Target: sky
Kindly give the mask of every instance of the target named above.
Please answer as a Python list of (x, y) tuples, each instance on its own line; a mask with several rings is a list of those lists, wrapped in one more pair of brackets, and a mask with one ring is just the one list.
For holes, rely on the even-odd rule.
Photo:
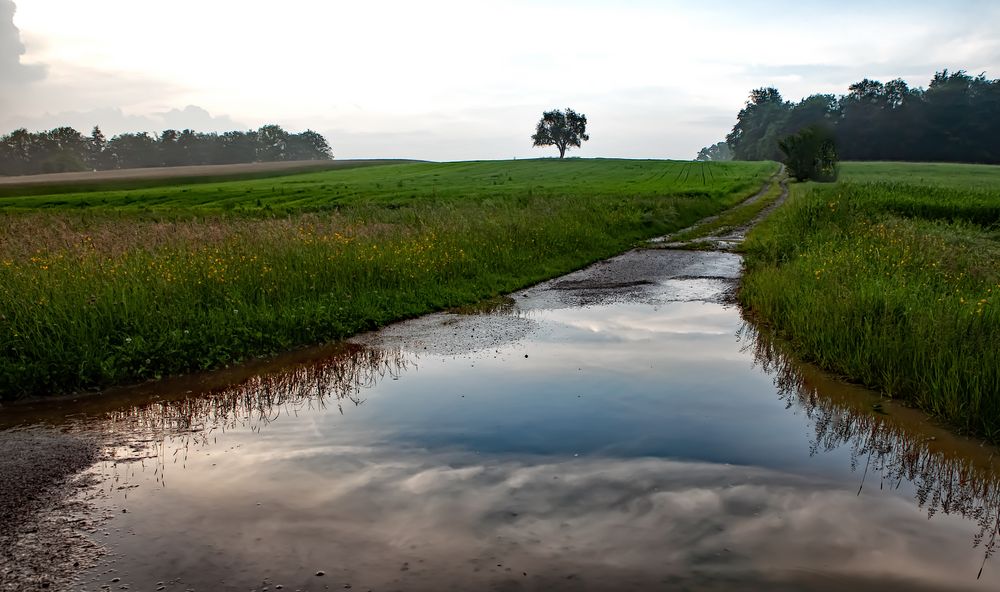
[(591, 139), (570, 156), (691, 159), (701, 147), (724, 139), (751, 89), (773, 85), (792, 101), (816, 93), (845, 93), (848, 85), (866, 77), (883, 80), (901, 77), (916, 86), (926, 86), (934, 72), (948, 67), (1000, 79), (1000, 3), (995, 0), (802, 2), (783, 0), (748, 2), (549, 0), (499, 2), (375, 0), (344, 2), (337, 0), (0, 0), (0, 134), (22, 126), (34, 130), (68, 124), (87, 133), (96, 124), (108, 134), (190, 127), (199, 131), (248, 129), (274, 122), (294, 132), (310, 128), (327, 136), (337, 158), (406, 158), (458, 160), (551, 156), (555, 149), (532, 148), (530, 137), (543, 110), (569, 107), (587, 115)]

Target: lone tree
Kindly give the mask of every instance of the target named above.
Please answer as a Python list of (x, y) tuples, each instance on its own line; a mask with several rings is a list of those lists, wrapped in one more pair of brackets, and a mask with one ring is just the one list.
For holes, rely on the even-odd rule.
[(560, 158), (564, 158), (566, 150), (570, 147), (580, 147), (583, 141), (589, 140), (586, 130), (587, 119), (585, 115), (577, 113), (568, 107), (565, 112), (558, 110), (544, 112), (536, 128), (536, 132), (532, 137), (534, 147), (556, 146), (560, 153)]

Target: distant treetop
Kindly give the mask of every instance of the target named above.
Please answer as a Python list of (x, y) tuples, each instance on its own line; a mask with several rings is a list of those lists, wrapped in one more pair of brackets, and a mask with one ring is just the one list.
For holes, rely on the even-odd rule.
[(128, 168), (306, 160), (329, 160), (333, 158), (330, 146), (322, 134), (309, 130), (294, 135), (275, 125), (266, 125), (257, 130), (225, 132), (221, 134), (169, 129), (154, 137), (146, 132), (118, 134), (109, 140), (96, 125), (88, 138), (69, 126), (41, 132), (29, 132), (25, 129), (18, 129), (0, 138), (0, 175), (14, 175)]
[(728, 161), (733, 160), (733, 154), (731, 149), (725, 141), (722, 141), (710, 146), (705, 147), (700, 150), (695, 160), (700, 161)]
[(935, 74), (927, 88), (911, 88), (901, 79), (882, 82), (866, 79), (851, 85), (846, 95), (838, 96), (823, 94), (810, 96), (797, 103), (785, 101), (776, 88), (763, 88), (752, 91), (744, 108), (739, 112), (736, 124), (726, 139), (737, 160), (781, 160), (780, 141), (808, 127), (820, 124), (832, 128), (840, 157), (845, 160), (887, 160), (965, 162), (1000, 164), (1000, 80), (987, 79), (984, 73), (974, 77), (963, 71), (951, 72), (944, 70)]

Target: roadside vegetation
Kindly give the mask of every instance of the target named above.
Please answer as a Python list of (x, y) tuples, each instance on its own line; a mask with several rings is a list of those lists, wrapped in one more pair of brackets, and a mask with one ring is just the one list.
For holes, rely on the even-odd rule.
[(966, 431), (1000, 442), (1000, 243), (1000, 166), (881, 163), (844, 163), (840, 182), (833, 184), (794, 183), (789, 201), (750, 234), (745, 244), (747, 271), (739, 297), (755, 318), (775, 328), (807, 360), (897, 398), (902, 398)]
[(644, 239), (670, 232), (734, 205), (757, 191), (778, 167), (773, 163), (727, 163), (714, 166), (714, 180), (682, 176), (685, 164), (666, 161), (544, 160), (536, 161), (388, 165), (246, 181), (154, 187), (125, 191), (98, 191), (0, 198), (0, 396), (6, 399), (95, 388), (220, 366), (245, 358), (339, 338), (433, 310), (473, 303), (574, 269), (619, 252)]

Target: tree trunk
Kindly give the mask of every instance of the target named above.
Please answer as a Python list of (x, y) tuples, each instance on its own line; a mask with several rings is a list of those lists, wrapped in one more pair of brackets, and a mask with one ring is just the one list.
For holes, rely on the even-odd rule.
[(566, 150), (566, 146), (557, 146), (560, 152), (560, 159), (563, 159)]

